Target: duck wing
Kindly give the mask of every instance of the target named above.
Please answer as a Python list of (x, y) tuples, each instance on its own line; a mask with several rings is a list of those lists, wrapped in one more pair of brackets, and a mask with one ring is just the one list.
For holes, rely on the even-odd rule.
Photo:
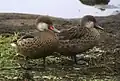
[(25, 39), (29, 38), (33, 38), (35, 37), (29, 34), (28, 34), (23, 36), (19, 39)]
[(60, 31), (62, 32), (59, 34), (59, 39), (61, 40), (65, 40), (78, 39), (82, 37), (85, 33), (83, 30), (83, 27), (79, 27), (75, 26), (76, 27), (72, 27), (68, 29), (64, 29)]
[(58, 52), (64, 55), (71, 55), (75, 53), (79, 53), (84, 51), (82, 47), (82, 44), (79, 39), (74, 39), (72, 40), (60, 40), (60, 46), (59, 44)]

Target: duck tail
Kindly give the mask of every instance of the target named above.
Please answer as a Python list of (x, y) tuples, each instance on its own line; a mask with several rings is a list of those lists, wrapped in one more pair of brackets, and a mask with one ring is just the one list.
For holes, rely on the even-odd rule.
[(13, 47), (17, 47), (17, 44), (13, 43), (9, 44)]

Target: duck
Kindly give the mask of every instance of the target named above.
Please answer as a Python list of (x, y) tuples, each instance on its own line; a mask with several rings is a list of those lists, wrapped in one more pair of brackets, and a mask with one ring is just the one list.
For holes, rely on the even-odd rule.
[(105, 30), (100, 26), (99, 26), (94, 16), (90, 15), (86, 15), (81, 19), (80, 24), (79, 24), (76, 26), (72, 27), (68, 29), (61, 30), (61, 32), (59, 34), (59, 38), (60, 44), (58, 48), (58, 51), (56, 51), (62, 55), (66, 56), (70, 56), (73, 60), (74, 58), (74, 60), (77, 65), (76, 55), (89, 50), (90, 49), (91, 49), (99, 43), (100, 39), (100, 34), (98, 30), (100, 29), (101, 30)]
[(11, 44), (12, 46), (17, 48), (18, 53), (26, 58), (35, 59), (43, 58), (43, 64), (45, 64), (45, 58), (50, 55), (56, 50), (57, 50), (59, 43), (59, 39), (57, 35), (56, 34), (56, 33), (60, 33), (60, 31), (53, 26), (53, 23), (51, 19), (47, 16), (41, 16), (37, 18), (36, 21), (36, 27), (35, 25), (36, 32), (30, 33), (31, 34), (26, 34), (22, 36), (18, 39), (16, 43), (13, 43)]

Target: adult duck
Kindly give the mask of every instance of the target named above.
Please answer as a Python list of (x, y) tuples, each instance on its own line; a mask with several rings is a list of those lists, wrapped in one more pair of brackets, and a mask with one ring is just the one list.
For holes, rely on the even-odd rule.
[(69, 29), (62, 30), (60, 34), (59, 33), (60, 43), (58, 51), (59, 53), (65, 56), (72, 56), (74, 58), (75, 62), (76, 63), (77, 63), (76, 59), (76, 55), (86, 51), (92, 48), (99, 43), (100, 39), (100, 34), (98, 30), (99, 29), (103, 30), (103, 28), (98, 25), (96, 20), (93, 16), (89, 15), (84, 16), (81, 20), (80, 25), (79, 27), (79, 25), (74, 27), (72, 27)]
[(30, 34), (27, 34), (23, 36), (19, 39), (17, 40), (16, 44), (12, 44), (12, 46), (16, 46), (19, 54), (20, 54), (27, 58), (27, 57), (33, 59), (43, 58), (43, 63), (44, 61), (43, 65), (44, 63), (45, 65), (45, 58), (50, 55), (56, 50), (57, 50), (57, 49), (59, 45), (59, 41), (57, 35), (56, 36), (55, 32), (60, 33), (60, 31), (56, 29), (53, 25), (52, 20), (47, 16), (42, 16), (37, 18), (36, 27), (35, 27), (37, 30), (38, 31)]

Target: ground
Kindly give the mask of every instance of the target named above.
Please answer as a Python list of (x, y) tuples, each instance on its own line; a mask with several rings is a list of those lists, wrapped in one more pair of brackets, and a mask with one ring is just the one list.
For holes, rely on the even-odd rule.
[[(29, 59), (29, 64), (32, 69), (28, 70), (24, 69), (20, 67), (19, 63), (23, 63), (23, 59), (15, 57), (16, 53), (17, 55), (16, 49), (10, 46), (11, 42), (13, 42), (16, 38), (17, 40), (18, 33), (22, 33), (22, 34), (34, 31), (35, 23), (35, 19), (39, 16), (37, 15), (20, 14), (12, 13), (1, 13), (0, 16), (0, 65), (0, 81), (49, 81), (119, 81), (120, 67), (120, 59), (119, 55), (120, 51), (120, 14), (114, 16), (100, 17), (96, 17), (96, 18), (99, 23), (104, 29), (104, 31), (100, 31), (101, 35), (101, 39), (99, 44), (92, 49), (86, 52), (77, 57), (84, 57), (84, 60), (79, 60), (80, 64), (77, 65), (68, 57), (57, 55), (47, 57), (46, 62), (46, 68), (43, 67), (42, 63), (42, 59), (30, 60)], [(74, 26), (79, 23), (79, 18), (73, 19), (67, 19), (51, 17), (54, 22), (55, 22), (55, 26), (59, 29), (67, 28), (70, 27)]]

